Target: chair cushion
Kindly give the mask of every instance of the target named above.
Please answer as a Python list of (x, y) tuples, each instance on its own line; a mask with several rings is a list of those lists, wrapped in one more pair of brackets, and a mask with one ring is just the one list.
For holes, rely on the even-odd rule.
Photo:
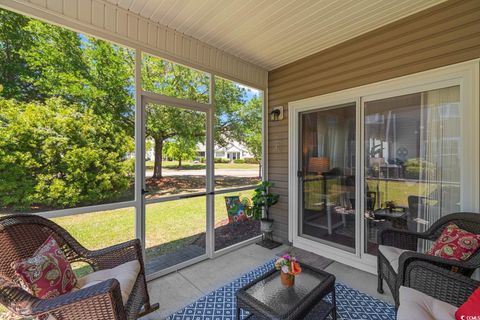
[(117, 279), (120, 285), (122, 300), (125, 305), (131, 293), (137, 278), (140, 271), (140, 264), (138, 260), (134, 260), (120, 265), (114, 268), (110, 269), (106, 269), (94, 272), (87, 275), (77, 280), (77, 284), (76, 288), (81, 289), (97, 284), (109, 279)]
[(401, 286), (399, 290), (399, 301), (400, 305), (397, 314), (397, 320), (411, 320), (415, 319), (430, 320), (455, 320), (455, 314), (457, 307), (436, 299), (414, 289)]
[(32, 257), (19, 261), (13, 262), (12, 266), (19, 278), (19, 281), (23, 288), (35, 296), (42, 299), (52, 298), (72, 291), (76, 283), (76, 278), (73, 272), (70, 264), (65, 255), (54, 238), (51, 235), (37, 250)]
[(379, 246), (379, 250), (387, 260), (395, 271), (396, 272), (398, 273), (399, 258), (402, 253), (409, 250), (405, 250), (390, 246), (380, 245)]
[(473, 319), (476, 317), (480, 318), (480, 288), (479, 286), (472, 294), (465, 303), (461, 305), (458, 309), (455, 314), (456, 320)]
[(460, 228), (455, 224), (451, 222), (443, 231), (439, 238), (435, 242), (427, 254), (454, 260), (466, 260), (480, 248), (480, 235), (474, 234)]

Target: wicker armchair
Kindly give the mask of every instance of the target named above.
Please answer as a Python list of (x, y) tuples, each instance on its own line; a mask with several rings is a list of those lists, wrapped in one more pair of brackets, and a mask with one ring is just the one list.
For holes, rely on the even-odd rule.
[[(104, 249), (92, 251), (88, 250), (76, 241), (66, 230), (49, 220), (38, 216), (28, 215), (10, 215), (0, 219), (0, 246), (2, 254), (0, 261), (0, 303), (16, 314), (26, 317), (36, 317), (49, 314), (58, 319), (78, 320), (91, 319), (112, 319), (125, 320), (135, 319), (158, 308), (158, 303), (151, 307), (147, 289), (141, 245), (139, 240), (133, 240)], [(128, 300), (124, 306), (122, 299), (119, 282), (113, 278), (100, 283), (50, 299), (38, 299), (17, 285), (14, 271), (11, 266), (12, 262), (32, 256), (36, 250), (50, 235), (54, 237), (70, 262), (87, 262), (95, 271), (113, 268), (121, 264), (137, 259), (140, 264), (140, 271)]]
[(445, 269), (424, 261), (412, 261), (405, 270), (403, 286), (411, 288), (424, 293), (434, 298), (458, 307), (463, 304), (476, 289), (480, 286), (480, 282), (471, 278), (465, 276), (461, 274)]
[(383, 279), (385, 280), (391, 291), (397, 307), (398, 307), (398, 291), (400, 286), (403, 285), (406, 277), (405, 273), (409, 265), (415, 261), (424, 261), (449, 270), (453, 268), (458, 269), (458, 272), (469, 277), (473, 273), (476, 268), (480, 267), (480, 249), (466, 261), (462, 261), (450, 260), (417, 252), (419, 239), (424, 239), (434, 241), (438, 238), (446, 226), (451, 223), (455, 223), (461, 228), (476, 234), (480, 234), (480, 214), (474, 213), (461, 212), (448, 215), (438, 220), (426, 231), (421, 233), (404, 230), (389, 229), (385, 229), (380, 232), (379, 243), (381, 245), (393, 247), (405, 250), (409, 250), (400, 254), (398, 260), (398, 268), (395, 268), (380, 250), (378, 254), (378, 286), (377, 291), (383, 294)]

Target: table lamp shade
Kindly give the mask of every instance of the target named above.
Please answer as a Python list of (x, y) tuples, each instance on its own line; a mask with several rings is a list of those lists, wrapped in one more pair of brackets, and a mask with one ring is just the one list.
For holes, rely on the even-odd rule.
[(329, 159), (326, 157), (311, 157), (310, 159), (309, 157), (308, 167), (308, 171), (313, 172), (320, 174), (329, 170)]

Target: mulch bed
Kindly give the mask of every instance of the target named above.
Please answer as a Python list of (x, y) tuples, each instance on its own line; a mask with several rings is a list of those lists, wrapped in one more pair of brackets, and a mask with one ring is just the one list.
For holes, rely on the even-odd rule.
[[(228, 220), (225, 220), (215, 226), (215, 250), (219, 250), (240, 242), (250, 239), (261, 234), (260, 229), (260, 221), (256, 220), (250, 220), (239, 222), (232, 223), (228, 224)], [(204, 233), (193, 243), (200, 246), (205, 247), (205, 235)]]

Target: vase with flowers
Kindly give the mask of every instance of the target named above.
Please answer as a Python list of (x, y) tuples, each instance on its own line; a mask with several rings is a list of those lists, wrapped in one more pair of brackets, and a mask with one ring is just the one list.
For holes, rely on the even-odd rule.
[(296, 258), (286, 254), (279, 258), (275, 263), (275, 268), (281, 271), (281, 277), (280, 275), (281, 282), (284, 286), (288, 288), (293, 286), (295, 281), (295, 276), (301, 272), (301, 267)]

